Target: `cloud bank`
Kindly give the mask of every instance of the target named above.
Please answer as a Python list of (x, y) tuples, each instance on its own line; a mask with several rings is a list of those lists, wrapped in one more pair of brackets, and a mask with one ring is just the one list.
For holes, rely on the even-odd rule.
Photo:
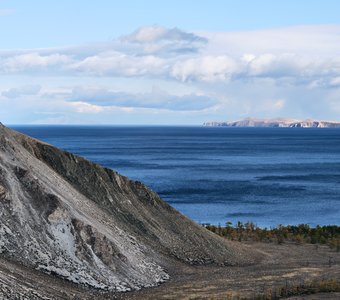
[[(206, 119), (237, 118), (246, 116), (271, 117), (283, 116), (292, 117), (335, 118), (339, 108), (340, 86), (340, 25), (303, 26), (243, 32), (189, 32), (176, 28), (167, 28), (155, 25), (141, 28), (113, 41), (48, 49), (8, 50), (0, 49), (0, 74), (7, 79), (7, 85), (2, 87), (0, 101), (29, 101), (37, 110), (46, 109), (58, 106), (61, 114), (65, 111), (74, 109), (78, 114), (101, 113), (124, 109), (128, 113), (139, 110), (147, 121), (147, 110), (153, 114), (158, 111), (183, 112), (187, 122), (200, 123)], [(24, 78), (31, 78), (32, 86), (28, 87)]]
[[(170, 29), (157, 26), (140, 28), (131, 34), (123, 37), (114, 42), (92, 45), (92, 53), (87, 54), (89, 45), (65, 48), (18, 51), (2, 51), (0, 63), (0, 74), (18, 74), (34, 72), (52, 73), (54, 75), (125, 77), (142, 77), (165, 78), (169, 80), (206, 82), (240, 80), (258, 78), (270, 78), (274, 79), (289, 78), (297, 83), (302, 82), (313, 82), (321, 79), (332, 86), (340, 76), (340, 26), (309, 27), (272, 30), (268, 31), (237, 33), (201, 33), (201, 35), (185, 32), (176, 28)], [(316, 47), (317, 51), (310, 50)], [(288, 44), (283, 44), (282, 39)], [(277, 44), (281, 45), (280, 49)]]
[(84, 102), (100, 106), (110, 107), (143, 108), (162, 109), (174, 111), (193, 111), (205, 109), (217, 104), (217, 101), (207, 96), (194, 94), (195, 93), (178, 96), (170, 94), (159, 89), (154, 88), (150, 93), (135, 93), (135, 94), (124, 92), (116, 92), (103, 89), (94, 89), (74, 88), (68, 97), (68, 101), (73, 102)]

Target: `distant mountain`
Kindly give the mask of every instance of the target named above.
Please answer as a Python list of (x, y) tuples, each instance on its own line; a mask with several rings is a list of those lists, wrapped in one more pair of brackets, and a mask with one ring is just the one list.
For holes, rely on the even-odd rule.
[(340, 122), (321, 121), (313, 120), (307, 119), (309, 120), (300, 120), (279, 118), (277, 119), (264, 119), (246, 118), (246, 119), (235, 121), (215, 122), (215, 121), (203, 123), (204, 126), (219, 127), (293, 127), (314, 128), (340, 128)]

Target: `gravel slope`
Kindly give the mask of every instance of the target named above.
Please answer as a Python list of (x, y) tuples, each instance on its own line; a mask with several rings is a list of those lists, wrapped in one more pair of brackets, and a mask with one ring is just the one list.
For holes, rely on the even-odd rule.
[(135, 290), (145, 287), (156, 286), (169, 279), (170, 275), (167, 271), (173, 259), (191, 265), (203, 265), (236, 266), (249, 265), (259, 262), (265, 255), (239, 243), (227, 242), (188, 219), (160, 199), (158, 195), (139, 182), (133, 181), (111, 170), (103, 168), (82, 158), (60, 150), (52, 146), (28, 137), (0, 125), (0, 258), (9, 261), (18, 262), (24, 267), (55, 275), (71, 282), (99, 289), (117, 292)]

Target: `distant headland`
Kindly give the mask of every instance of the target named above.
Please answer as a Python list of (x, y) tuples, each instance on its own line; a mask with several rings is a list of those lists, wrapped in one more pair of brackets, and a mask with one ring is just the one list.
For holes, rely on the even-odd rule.
[(268, 119), (244, 118), (246, 119), (235, 121), (215, 122), (217, 121), (206, 122), (203, 124), (204, 126), (219, 127), (283, 127), (290, 128), (294, 127), (309, 128), (340, 128), (340, 122), (327, 121), (309, 120), (311, 119), (306, 120), (284, 119), (286, 118)]

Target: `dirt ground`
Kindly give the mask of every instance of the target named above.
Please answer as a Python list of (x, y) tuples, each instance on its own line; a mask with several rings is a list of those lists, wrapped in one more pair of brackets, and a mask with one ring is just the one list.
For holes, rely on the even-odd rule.
[(340, 299), (340, 293), (321, 293), (314, 295), (310, 295), (298, 297), (292, 297), (286, 299), (293, 300), (331, 300)]
[[(240, 267), (192, 266), (185, 265), (175, 260), (168, 262), (168, 271), (171, 275), (171, 279), (158, 287), (120, 294), (104, 294), (92, 289), (83, 288), (53, 276), (49, 276), (0, 258), (0, 299), (116, 299), (232, 299), (243, 298), (254, 299), (254, 296), (265, 291), (274, 286), (297, 285), (309, 282), (314, 279), (340, 279), (340, 253), (332, 250), (327, 246), (317, 246), (309, 244), (299, 245), (287, 243), (281, 245), (261, 243), (253, 243), (247, 245), (264, 253), (266, 258), (259, 264)], [(294, 300), (303, 299), (340, 299), (340, 294), (330, 293), (289, 298)]]
[[(279, 245), (275, 244), (255, 243), (248, 245), (259, 250), (266, 254), (266, 259), (257, 265), (244, 267), (215, 267), (211, 266), (203, 267), (179, 267), (173, 270), (174, 273), (170, 281), (158, 287), (125, 294), (120, 297), (123, 299), (229, 299), (231, 294), (236, 299), (236, 297), (253, 299), (255, 295), (264, 292), (273, 286), (298, 285), (309, 282), (310, 280), (319, 279), (335, 278), (340, 280), (340, 254), (326, 246), (286, 244)], [(327, 294), (293, 299), (340, 299), (339, 294)]]

